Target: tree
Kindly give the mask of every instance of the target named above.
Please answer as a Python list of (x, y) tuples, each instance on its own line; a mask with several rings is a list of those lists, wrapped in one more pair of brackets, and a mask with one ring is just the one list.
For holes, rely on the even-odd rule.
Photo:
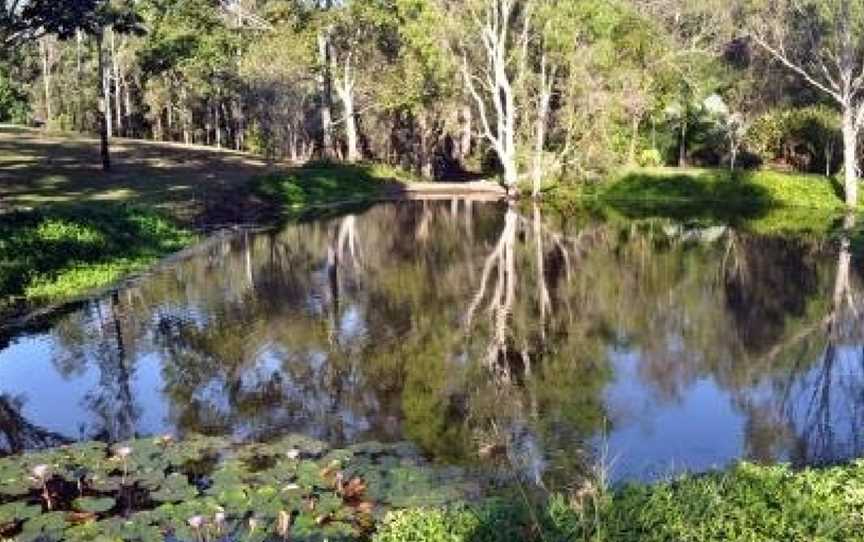
[(856, 207), (858, 199), (858, 163), (857, 154), (859, 135), (864, 122), (864, 3), (854, 0), (754, 0), (745, 13), (749, 20), (748, 29), (753, 40), (784, 66), (799, 76), (811, 86), (835, 101), (841, 110), (843, 143), (845, 200), (848, 207)]
[(131, 0), (73, 0), (69, 2), (55, 2), (51, 0), (33, 0), (26, 5), (22, 11), (22, 16), (28, 28), (35, 33), (47, 33), (54, 34), (65, 40), (74, 37), (79, 31), (95, 38), (100, 91), (100, 144), (101, 158), (103, 170), (108, 171), (110, 167), (110, 155), (108, 139), (108, 124), (111, 113), (108, 103), (104, 49), (103, 45), (106, 28), (111, 27), (112, 31), (122, 33), (143, 33), (138, 16)]
[(526, 3), (515, 0), (478, 0), (457, 7), (468, 11), (470, 22), (454, 45), (461, 62), (464, 81), (478, 111), (483, 134), (495, 151), (503, 170), (503, 180), (508, 193), (514, 191), (519, 178), (517, 143), (517, 109), (515, 85), (526, 67), (519, 60), (521, 27), (521, 41), (524, 46), (530, 21)]

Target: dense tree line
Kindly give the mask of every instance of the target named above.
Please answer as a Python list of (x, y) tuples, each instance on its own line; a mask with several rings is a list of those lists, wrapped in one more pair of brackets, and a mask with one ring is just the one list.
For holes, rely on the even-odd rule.
[(851, 0), (610, 0), (89, 0), (69, 2), (5, 0), (0, 8), (0, 40), (5, 48), (0, 65), (0, 118), (63, 129), (102, 133), (105, 141), (116, 135), (247, 150), (276, 158), (386, 161), (433, 179), (495, 169), (509, 187), (525, 180), (537, 191), (544, 180), (585, 178), (619, 164), (752, 166), (765, 163), (831, 175), (845, 170), (847, 200), (857, 198), (859, 131), (864, 122), (864, 6)]

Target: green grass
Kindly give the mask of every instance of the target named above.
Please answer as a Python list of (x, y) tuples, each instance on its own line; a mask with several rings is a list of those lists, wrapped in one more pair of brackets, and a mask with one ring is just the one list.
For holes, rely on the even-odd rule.
[(598, 184), (584, 191), (584, 195), (606, 201), (642, 201), (648, 203), (655, 202), (659, 205), (666, 203), (712, 203), (741, 208), (755, 208), (775, 206), (792, 206), (835, 209), (843, 206), (842, 190), (835, 180), (816, 175), (796, 174), (765, 170), (732, 172), (726, 169), (693, 169), (652, 168), (627, 170), (612, 181)]
[(864, 463), (859, 462), (846, 466), (795, 472), (786, 467), (765, 467), (743, 464), (727, 471), (651, 485), (635, 485), (621, 488), (576, 507), (559, 495), (532, 512), (521, 506), (493, 501), (479, 505), (454, 508), (395, 512), (388, 516), (375, 538), (375, 542), (467, 542), (521, 540), (553, 541), (644, 542), (864, 541)]
[(257, 179), (254, 184), (254, 191), (259, 197), (276, 202), (288, 208), (292, 208), (341, 202), (353, 202), (376, 198), (386, 194), (388, 190), (398, 190), (399, 186), (414, 181), (413, 177), (404, 171), (382, 164), (341, 164), (322, 162), (315, 162), (284, 172), (272, 173)]
[(70, 299), (94, 288), (106, 285), (129, 273), (144, 269), (159, 259), (194, 242), (196, 237), (154, 211), (118, 204), (46, 206), (30, 211), (20, 211), (0, 216), (0, 311), (15, 298), (26, 300), (29, 304)]
[(795, 174), (764, 170), (731, 172), (725, 169), (698, 169), (646, 168), (626, 170), (607, 182), (553, 186), (544, 194), (549, 205), (563, 210), (586, 209), (601, 215), (629, 220), (647, 218), (672, 218), (678, 220), (728, 224), (759, 233), (829, 233), (845, 210), (841, 189), (836, 180), (814, 175)]

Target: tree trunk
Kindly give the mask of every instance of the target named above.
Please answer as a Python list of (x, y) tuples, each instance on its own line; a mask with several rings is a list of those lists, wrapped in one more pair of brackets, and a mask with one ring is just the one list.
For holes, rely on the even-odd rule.
[(544, 89), (539, 99), (538, 112), (538, 117), (536, 123), (535, 143), (533, 171), (533, 181), (532, 196), (536, 199), (539, 195), (543, 177), (543, 165), (546, 134), (546, 128), (549, 106), (551, 95)]
[(357, 161), (359, 157), (358, 146), (358, 140), (355, 109), (354, 102), (354, 85), (352, 69), (352, 59), (350, 53), (345, 60), (343, 75), (341, 80), (337, 80), (337, 93), (343, 105), (345, 120), (345, 128), (347, 143), (347, 162), (352, 163)]
[(858, 183), (858, 164), (857, 155), (858, 129), (856, 125), (853, 109), (848, 106), (843, 109), (843, 124), (842, 128), (844, 145), (844, 158), (845, 180), (844, 184), (846, 205), (853, 208), (857, 205)]
[(330, 72), (330, 50), (329, 37), (323, 32), (318, 34), (319, 71), (318, 80), (320, 107), (321, 137), (321, 159), (330, 160), (335, 158), (332, 129), (332, 76)]
[(115, 89), (115, 95), (114, 104), (116, 117), (117, 135), (122, 136), (124, 127), (121, 106), (120, 69), (115, 46), (115, 33), (112, 28), (110, 39), (110, 45), (112, 61), (114, 83)]
[(678, 162), (679, 167), (686, 167), (687, 165), (686, 139), (687, 135), (687, 124), (686, 111), (682, 117), (680, 129), (679, 161)]
[(464, 169), (466, 160), (470, 155), (472, 150), (472, 111), (471, 107), (466, 105), (462, 109), (461, 122), (462, 120), (462, 127), (459, 148), (460, 146), (460, 159)]
[(50, 52), (45, 39), (39, 41), (42, 63), (42, 68), (45, 108), (45, 123), (47, 128), (48, 123), (53, 117), (53, 110), (51, 100), (51, 88), (50, 57)]
[(216, 144), (217, 148), (222, 149), (222, 140), (221, 117), (221, 104), (217, 104), (214, 108), (214, 120), (215, 130)]
[(105, 74), (105, 69), (103, 51), (103, 31), (100, 29), (96, 34), (98, 77), (98, 83), (100, 87), (101, 106), (100, 117), (100, 151), (103, 171), (109, 171), (111, 167), (109, 145), (109, 120), (110, 110), (108, 106), (108, 99), (106, 95)]
[(641, 120), (639, 115), (634, 114), (631, 120), (631, 134), (628, 152), (628, 164), (632, 165), (636, 165), (636, 151), (639, 132), (639, 128)]

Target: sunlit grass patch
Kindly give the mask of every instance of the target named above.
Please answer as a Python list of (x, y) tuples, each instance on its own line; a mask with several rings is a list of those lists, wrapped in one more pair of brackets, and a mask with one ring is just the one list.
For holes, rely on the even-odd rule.
[(270, 174), (255, 180), (255, 192), (263, 197), (277, 202), (288, 207), (296, 207), (329, 203), (353, 201), (372, 198), (381, 194), (389, 185), (412, 182), (414, 178), (408, 173), (400, 169), (384, 164), (339, 164), (323, 162), (314, 162), (287, 172)]
[(90, 289), (106, 285), (129, 273), (144, 269), (160, 258), (193, 243), (196, 237), (155, 212), (124, 205), (102, 203), (98, 205), (87, 205), (48, 207), (33, 211), (19, 212), (0, 217), (0, 309), (11, 297), (24, 298), (31, 302), (57, 301), (79, 295)]

